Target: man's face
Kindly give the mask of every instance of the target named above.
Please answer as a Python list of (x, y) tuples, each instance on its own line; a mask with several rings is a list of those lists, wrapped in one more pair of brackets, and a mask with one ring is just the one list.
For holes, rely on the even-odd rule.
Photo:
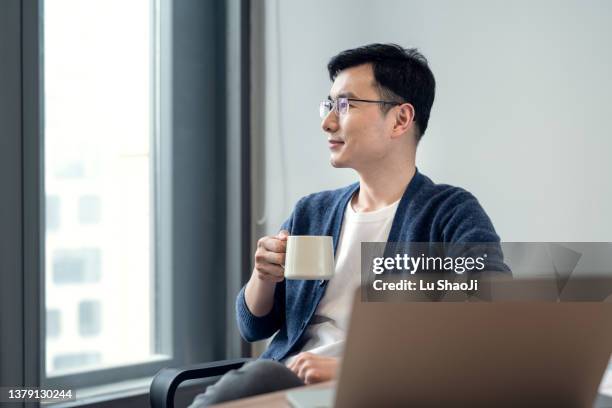
[[(393, 115), (390, 111), (386, 116), (381, 111), (380, 104), (349, 101), (349, 112), (339, 117), (335, 111), (329, 113), (323, 120), (321, 125), (328, 138), (328, 142), (331, 153), (330, 162), (335, 167), (349, 167), (357, 170), (370, 168), (385, 159), (391, 147), (389, 135), (393, 126)], [(372, 67), (369, 63), (342, 70), (334, 81), (329, 95), (332, 100), (343, 97), (372, 100), (381, 100), (376, 88)]]

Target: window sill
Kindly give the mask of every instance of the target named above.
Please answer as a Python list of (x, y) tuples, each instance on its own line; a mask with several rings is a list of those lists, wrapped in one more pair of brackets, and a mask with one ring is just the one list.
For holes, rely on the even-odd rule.
[[(153, 376), (144, 378), (126, 381), (100, 386), (76, 389), (76, 400), (43, 405), (55, 408), (84, 407), (106, 408), (121, 406), (126, 408), (148, 406), (150, 405), (149, 396), (149, 391)], [(196, 395), (203, 392), (205, 387), (217, 381), (221, 377), (211, 377), (209, 378), (186, 381), (179, 386), (175, 400), (176, 406), (185, 406), (189, 405)]]
[(147, 378), (136, 379), (99, 386), (76, 389), (76, 400), (72, 401), (61, 402), (53, 404), (44, 404), (54, 408), (64, 408), (85, 406), (95, 404), (102, 404), (112, 402), (115, 407), (119, 400), (141, 396), (145, 396), (148, 399), (149, 390), (153, 377), (145, 377)]

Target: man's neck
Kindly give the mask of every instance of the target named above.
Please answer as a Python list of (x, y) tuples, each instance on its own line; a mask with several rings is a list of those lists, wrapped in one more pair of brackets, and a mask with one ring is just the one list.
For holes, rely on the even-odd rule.
[(357, 212), (364, 212), (373, 211), (390, 205), (399, 200), (402, 196), (407, 186), (416, 172), (416, 168), (414, 162), (405, 162), (397, 166), (379, 167), (371, 171), (363, 172), (359, 172), (360, 182), (360, 187), (357, 193), (353, 197), (351, 203), (353, 209)]

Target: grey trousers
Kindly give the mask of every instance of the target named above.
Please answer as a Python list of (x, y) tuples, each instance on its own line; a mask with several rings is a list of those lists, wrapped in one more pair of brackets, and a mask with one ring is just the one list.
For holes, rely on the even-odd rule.
[(231, 370), (220, 378), (215, 384), (210, 386), (206, 389), (205, 393), (197, 395), (193, 402), (188, 408), (199, 408), (214, 404), (255, 395), (287, 389), (305, 385), (303, 381), (283, 364), (273, 360), (260, 359), (248, 363), (237, 370)]

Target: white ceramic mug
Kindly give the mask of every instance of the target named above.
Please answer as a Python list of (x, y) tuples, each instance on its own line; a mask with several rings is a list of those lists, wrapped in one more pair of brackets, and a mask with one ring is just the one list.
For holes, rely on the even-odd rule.
[(286, 279), (319, 280), (331, 279), (334, 274), (334, 268), (333, 241), (331, 236), (288, 236), (287, 243), (284, 275)]

